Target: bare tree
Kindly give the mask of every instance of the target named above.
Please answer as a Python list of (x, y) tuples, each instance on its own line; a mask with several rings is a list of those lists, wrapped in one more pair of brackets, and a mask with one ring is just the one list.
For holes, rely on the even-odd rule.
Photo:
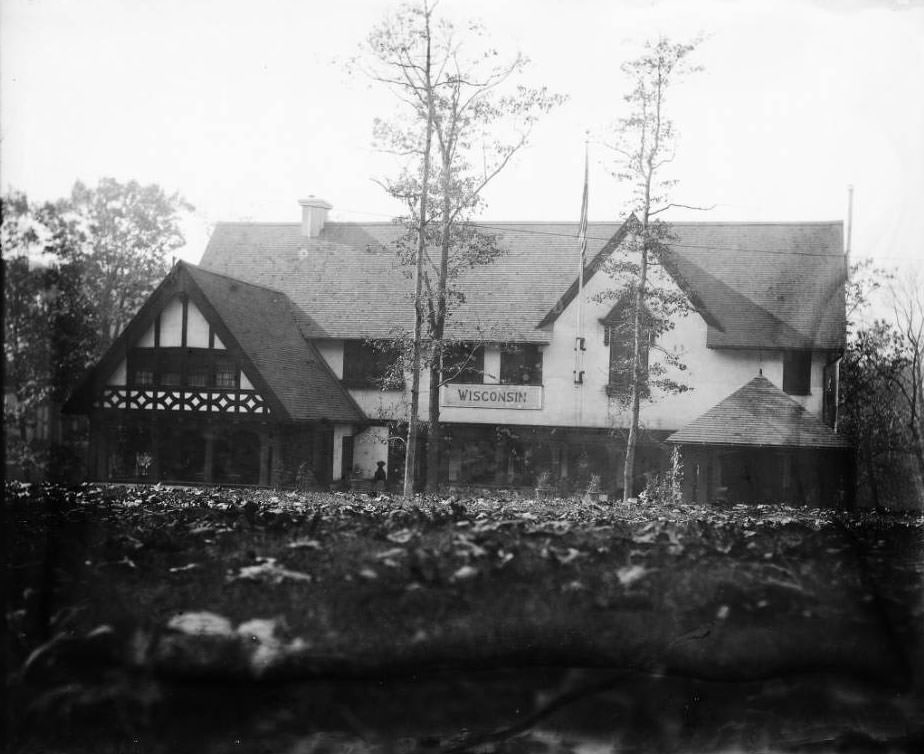
[(467, 268), (491, 262), (504, 252), (494, 235), (483, 233), (469, 220), (483, 205), (482, 192), (526, 144), (538, 118), (565, 99), (542, 88), (530, 88), (514, 83), (529, 61), (520, 54), (506, 60), (487, 42), (485, 30), (477, 23), (468, 23), (462, 31), (447, 19), (434, 19), (433, 7), (424, 0), (420, 5), (405, 5), (373, 30), (356, 65), (375, 81), (389, 88), (404, 106), (393, 119), (375, 121), (375, 139), (379, 148), (404, 158), (406, 163), (397, 177), (380, 181), (385, 191), (407, 204), (408, 214), (402, 219), (408, 231), (396, 248), (403, 261), (415, 267), (415, 335), (412, 341), (412, 382), (404, 495), (410, 495), (420, 371), (429, 371), (427, 485), (431, 489), (437, 484), (441, 442), (439, 397), (447, 323), (454, 308), (465, 300), (456, 282)]
[(627, 286), (631, 301), (628, 315), (631, 319), (631, 355), (629, 359), (627, 400), (631, 414), (626, 447), (624, 478), (624, 500), (633, 496), (634, 468), (639, 429), (640, 402), (649, 391), (648, 346), (661, 333), (670, 328), (677, 309), (683, 307), (682, 299), (665, 287), (653, 287), (649, 281), (651, 263), (660, 263), (669, 247), (670, 228), (655, 216), (675, 205), (667, 199), (674, 182), (663, 176), (665, 167), (674, 160), (675, 132), (666, 108), (669, 91), (680, 78), (698, 69), (689, 65), (688, 58), (696, 44), (681, 44), (662, 38), (653, 43), (648, 43), (642, 55), (622, 66), (622, 70), (632, 81), (632, 89), (624, 98), (628, 106), (628, 114), (616, 123), (614, 140), (607, 144), (618, 156), (614, 176), (632, 186), (631, 209), (637, 219), (632, 237), (627, 246), (628, 257), (614, 262), (612, 272), (630, 281)]

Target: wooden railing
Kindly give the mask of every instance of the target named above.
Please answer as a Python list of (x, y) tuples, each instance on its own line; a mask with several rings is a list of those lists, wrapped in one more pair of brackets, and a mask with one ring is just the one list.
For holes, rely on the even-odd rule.
[(270, 410), (262, 396), (254, 390), (239, 390), (229, 389), (162, 387), (105, 387), (95, 406), (104, 409), (141, 410), (237, 414), (253, 414), (268, 415)]

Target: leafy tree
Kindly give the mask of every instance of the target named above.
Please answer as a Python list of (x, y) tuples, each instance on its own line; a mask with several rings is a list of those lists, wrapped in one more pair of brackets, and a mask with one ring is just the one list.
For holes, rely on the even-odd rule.
[(93, 357), (99, 357), (127, 324), (169, 269), (168, 255), (183, 245), (184, 239), (180, 229), (181, 213), (193, 208), (177, 194), (168, 194), (156, 184), (144, 186), (134, 181), (123, 183), (111, 178), (102, 178), (95, 189), (77, 181), (68, 198), (41, 206), (35, 212), (47, 232), (46, 249), (63, 262), (72, 263), (80, 268), (83, 283), (94, 302), (94, 321), (100, 337)]
[(34, 208), (23, 193), (13, 192), (2, 199), (3, 217), (2, 228), (4, 295), (4, 425), (7, 457), (25, 469), (44, 464), (49, 447), (47, 439), (36, 437), (33, 431), (41, 408), (63, 402), (75, 379), (87, 367), (96, 339), (91, 323), (93, 319), (92, 304), (83, 284), (79, 268), (71, 263), (57, 263), (46, 254), (42, 241), (42, 229), (36, 219)]
[(176, 196), (168, 196), (158, 187), (103, 179), (95, 190), (77, 182), (69, 198), (36, 205), (22, 192), (12, 191), (2, 198), (2, 231), (4, 287), (4, 340), (5, 394), (4, 425), (8, 441), (7, 454), (15, 461), (40, 465), (52, 447), (35, 441), (30, 431), (40, 412), (62, 404), (83, 373), (105, 350), (166, 272), (165, 254), (182, 244), (178, 213), (188, 205)]
[(631, 349), (625, 361), (626, 388), (614, 396), (628, 406), (630, 413), (624, 469), (624, 498), (629, 499), (633, 494), (635, 456), (638, 439), (641, 400), (650, 394), (650, 384), (672, 392), (686, 387), (668, 377), (667, 367), (683, 367), (675, 354), (664, 351), (661, 364), (648, 366), (647, 352), (650, 347), (657, 347), (657, 338), (672, 328), (677, 317), (686, 311), (686, 298), (662, 276), (652, 272), (655, 264), (662, 271), (670, 249), (671, 235), (669, 226), (654, 216), (677, 204), (669, 203), (668, 195), (675, 182), (664, 176), (665, 167), (674, 159), (675, 129), (667, 113), (668, 95), (672, 86), (697, 68), (690, 65), (688, 59), (696, 44), (680, 44), (660, 37), (657, 42), (647, 44), (644, 52), (637, 58), (624, 64), (621, 71), (632, 81), (632, 88), (624, 98), (629, 112), (616, 123), (613, 140), (608, 145), (617, 155), (615, 177), (632, 187), (630, 207), (634, 217), (633, 231), (619, 254), (612, 256), (607, 269), (620, 284), (602, 297), (627, 302), (625, 325)]
[(401, 259), (415, 267), (415, 333), (410, 346), (412, 383), (405, 493), (410, 494), (408, 481), (413, 468), (419, 377), (421, 369), (429, 370), (429, 426), (427, 486), (432, 489), (437, 483), (441, 443), (439, 394), (444, 363), (447, 326), (453, 311), (464, 299), (457, 282), (466, 269), (491, 262), (504, 252), (493, 235), (483, 233), (470, 220), (484, 206), (483, 191), (525, 145), (538, 119), (565, 99), (544, 89), (514, 84), (529, 62), (521, 54), (505, 60), (487, 41), (484, 28), (473, 22), (461, 30), (447, 19), (434, 19), (432, 7), (425, 0), (419, 5), (404, 5), (370, 33), (358, 67), (377, 82), (389, 88), (403, 105), (402, 111), (390, 120), (376, 120), (374, 132), (377, 146), (404, 159), (404, 167), (395, 178), (379, 181), (387, 193), (407, 204), (407, 214), (401, 219), (407, 230), (397, 249)]

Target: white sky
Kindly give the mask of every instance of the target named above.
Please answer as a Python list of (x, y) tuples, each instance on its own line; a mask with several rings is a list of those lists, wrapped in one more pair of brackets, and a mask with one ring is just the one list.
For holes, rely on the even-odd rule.
[[(924, 0), (482, 0), (442, 0), (440, 10), (461, 18), (481, 18), (503, 50), (520, 49), (533, 60), (527, 79), (571, 96), (569, 103), (539, 124), (530, 148), (490, 187), (485, 220), (577, 220), (580, 206), (584, 132), (598, 132), (620, 115), (623, 89), (617, 71), (646, 38), (663, 34), (680, 39), (706, 34), (696, 58), (706, 69), (675, 92), (673, 115), (681, 133), (675, 201), (717, 207), (708, 213), (674, 213), (673, 219), (734, 220), (831, 220), (845, 217), (847, 184), (855, 184), (854, 251), (896, 265), (924, 257)], [(343, 73), (341, 64), (394, 2), (375, 0), (0, 0), (0, 184), (42, 200), (65, 196), (76, 179), (93, 184), (102, 176), (158, 183), (185, 196), (196, 208), (183, 258), (198, 261), (211, 223), (221, 220), (297, 221), (297, 198), (314, 193), (333, 203), (332, 220), (386, 220), (399, 209), (371, 179), (391, 173), (393, 161), (371, 149), (372, 118), (392, 111), (387, 95)], [(617, 220), (624, 194), (602, 164), (608, 155), (591, 145), (591, 220)]]

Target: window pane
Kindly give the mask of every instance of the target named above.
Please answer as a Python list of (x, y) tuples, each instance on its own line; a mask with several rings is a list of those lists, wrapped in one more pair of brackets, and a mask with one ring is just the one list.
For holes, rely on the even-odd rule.
[(502, 384), (521, 384), (540, 385), (542, 381), (542, 355), (539, 346), (532, 344), (519, 344), (505, 347), (501, 353), (501, 371), (500, 380)]
[(467, 343), (455, 343), (445, 346), (443, 353), (443, 379), (449, 383), (480, 384), (484, 383), (484, 346)]
[(169, 386), (177, 386), (181, 384), (181, 376), (179, 372), (162, 372), (161, 380), (160, 381), (162, 385)]
[(198, 387), (206, 387), (208, 384), (208, 372), (204, 370), (195, 370), (189, 372), (187, 381), (189, 386)]
[(137, 369), (134, 373), (132, 383), (136, 385), (141, 385), (148, 386), (154, 384), (153, 371), (146, 369)]
[(810, 394), (811, 374), (811, 359), (812, 355), (810, 351), (786, 351), (783, 358), (783, 388), (786, 393), (792, 395), (806, 395)]
[(238, 375), (237, 370), (234, 365), (228, 364), (220, 364), (216, 367), (215, 382), (215, 386), (225, 388), (236, 388)]
[(365, 387), (383, 389), (398, 389), (402, 386), (400, 378), (396, 375), (399, 354), (397, 349), (387, 342), (349, 341), (344, 341), (344, 356), (343, 379), (344, 384), (354, 387)]
[[(634, 333), (631, 324), (624, 324), (619, 326), (611, 326), (608, 330), (608, 339), (610, 348), (609, 381), (607, 388), (607, 393), (612, 396), (617, 396), (628, 399), (631, 393), (633, 370)], [(643, 332), (643, 338), (640, 349), (640, 397), (647, 398), (650, 394), (648, 380), (649, 336), (647, 332)]]

